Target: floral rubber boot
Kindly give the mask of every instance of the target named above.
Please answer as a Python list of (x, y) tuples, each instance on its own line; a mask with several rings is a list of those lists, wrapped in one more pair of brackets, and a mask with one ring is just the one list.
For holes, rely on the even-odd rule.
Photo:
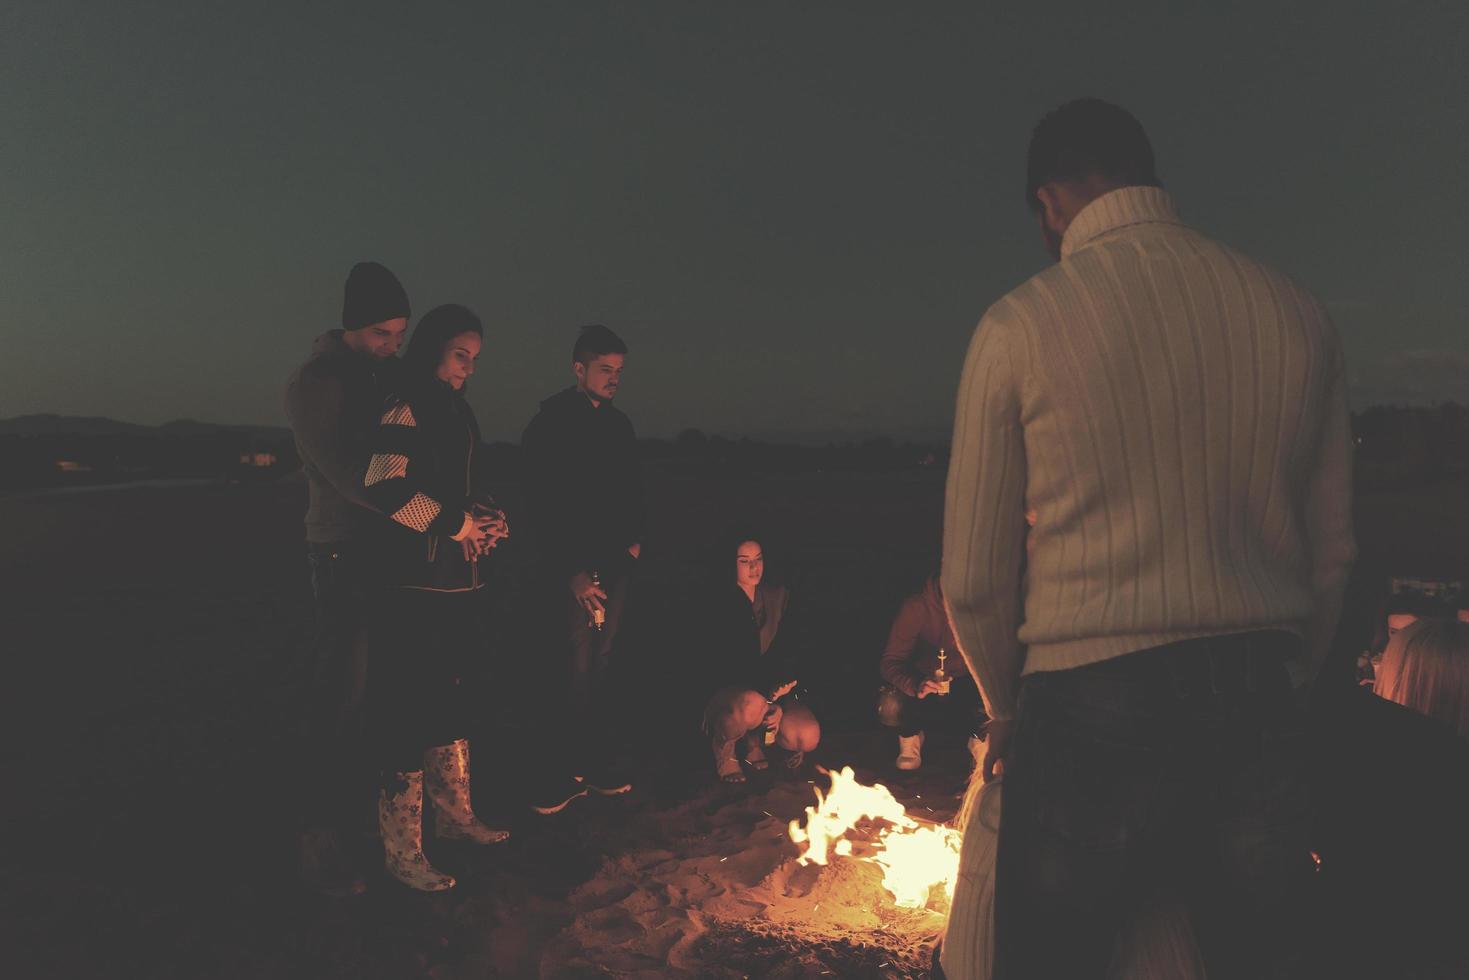
[(428, 862), (422, 848), (423, 772), (395, 772), (395, 787), (383, 789), (379, 800), (379, 827), (385, 854), (385, 868), (392, 877), (411, 888), (427, 892), (438, 892), (452, 888), (456, 882), (454, 878), (433, 868)]
[(461, 840), (479, 844), (491, 844), (505, 841), (509, 836), (509, 831), (492, 828), (477, 819), (472, 809), (470, 789), (469, 748), (467, 740), (459, 739), (449, 745), (429, 749), (424, 754), (426, 789), (435, 810), (435, 833), (440, 839)]

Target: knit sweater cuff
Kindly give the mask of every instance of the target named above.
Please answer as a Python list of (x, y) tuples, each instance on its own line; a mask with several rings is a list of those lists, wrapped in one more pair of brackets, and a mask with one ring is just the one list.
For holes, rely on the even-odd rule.
[(463, 541), (472, 532), (474, 525), (474, 520), (472, 514), (468, 513), (463, 513), (463, 522), (458, 531), (452, 534), (451, 538), (456, 541)]

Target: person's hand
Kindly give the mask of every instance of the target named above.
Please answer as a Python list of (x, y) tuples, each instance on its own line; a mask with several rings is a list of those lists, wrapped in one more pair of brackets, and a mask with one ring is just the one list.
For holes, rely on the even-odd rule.
[(793, 680), (779, 686), (773, 690), (769, 696), (768, 700), (774, 701), (779, 699), (789, 693), (796, 685), (798, 681)]
[(502, 521), (494, 522), (493, 521), (478, 525), (486, 534), (480, 554), (487, 554), (495, 548), (501, 540), (509, 536), (508, 526)]
[(915, 697), (921, 699), (931, 694), (936, 694), (941, 693), (942, 689), (941, 685), (936, 681), (931, 678), (924, 678), (915, 691)]
[(510, 532), (508, 521), (504, 512), (497, 508), (481, 503), (475, 503), (471, 512), (476, 524), (488, 530), (494, 540), (488, 547), (492, 548), (499, 540), (509, 536)]
[(982, 781), (989, 782), (998, 776), (1002, 776), (1004, 771), (1004, 761), (1007, 755), (1014, 728), (1013, 720), (992, 720), (988, 724), (985, 752), (981, 768)]
[(762, 726), (766, 728), (771, 728), (778, 729), (783, 717), (783, 709), (777, 704), (773, 704), (768, 706), (767, 710), (762, 721)]
[(608, 594), (599, 586), (594, 583), (589, 573), (582, 571), (573, 576), (569, 582), (570, 591), (580, 604), (590, 613), (596, 610), (605, 610), (604, 604)]
[(489, 544), (489, 532), (477, 522), (472, 520), (466, 523), (462, 536), (455, 536), (460, 544), (466, 560), (474, 560), (494, 545)]
[(640, 542), (635, 542), (627, 548), (628, 554), (635, 560), (640, 559)]

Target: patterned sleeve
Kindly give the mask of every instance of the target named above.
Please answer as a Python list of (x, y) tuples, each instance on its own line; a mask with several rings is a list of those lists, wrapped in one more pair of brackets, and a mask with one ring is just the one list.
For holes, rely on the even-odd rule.
[(448, 508), (421, 489), (415, 479), (414, 458), (421, 444), (422, 435), (410, 404), (405, 401), (390, 404), (382, 415), (373, 440), (373, 452), (364, 479), (365, 492), (371, 502), (392, 520), (409, 529), (424, 534), (454, 534), (462, 527), (463, 513)]

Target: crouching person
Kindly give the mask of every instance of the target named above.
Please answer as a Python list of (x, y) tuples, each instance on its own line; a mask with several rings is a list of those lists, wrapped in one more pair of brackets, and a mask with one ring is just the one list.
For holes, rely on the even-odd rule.
[(899, 754), (896, 759), (897, 769), (916, 770), (922, 766), (922, 751), (927, 731), (939, 730), (967, 740), (972, 753), (986, 721), (979, 692), (957, 648), (949, 626), (937, 573), (927, 577), (921, 591), (903, 600), (892, 626), (879, 668), (884, 682), (878, 697), (878, 717), (883, 725), (898, 729)]
[(424, 316), (405, 351), (402, 389), (387, 399), (365, 479), (367, 494), (383, 515), (374, 543), (374, 563), (383, 585), (375, 605), (369, 711), (384, 773), (378, 814), (387, 871), (405, 885), (426, 892), (452, 888), (455, 879), (429, 865), (422, 848), (423, 803), (432, 803), (437, 837), (486, 844), (505, 840), (509, 832), (488, 827), (476, 818), (471, 807), (467, 707), (461, 682), (475, 655), (483, 655), (487, 646), (477, 594), (487, 578), (480, 564), (508, 529), (481, 486), (472, 455), (481, 442), (477, 423), (462, 393), (482, 347), (479, 319), (462, 306), (441, 306)]
[(774, 744), (787, 751), (786, 766), (797, 769), (820, 740), (820, 725), (811, 709), (792, 694), (799, 681), (789, 630), (781, 634), (789, 603), (789, 589), (764, 582), (764, 552), (760, 541), (752, 535), (736, 535), (738, 543), (731, 549), (721, 549), (721, 564), (733, 558), (735, 578), (731, 583), (727, 568), (717, 575), (708, 623), (720, 684), (704, 710), (704, 732), (710, 736), (717, 776), (727, 784), (746, 781), (740, 762), (758, 771), (769, 767), (763, 748)]

